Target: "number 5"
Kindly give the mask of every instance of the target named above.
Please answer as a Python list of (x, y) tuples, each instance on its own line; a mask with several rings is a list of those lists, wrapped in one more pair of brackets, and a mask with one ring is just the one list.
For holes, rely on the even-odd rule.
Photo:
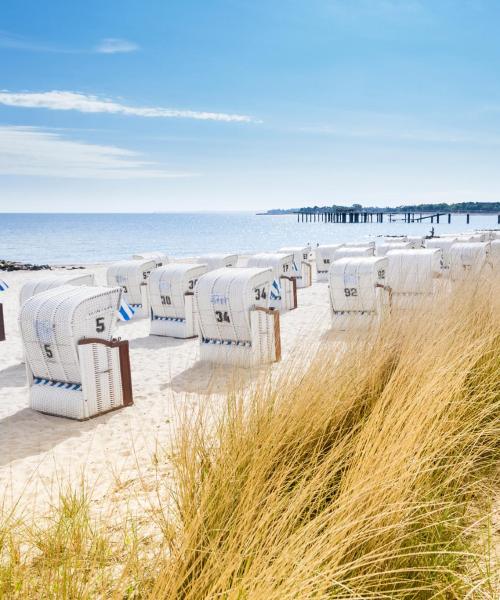
[(96, 319), (96, 331), (97, 333), (101, 333), (105, 331), (104, 317), (99, 317), (97, 318)]

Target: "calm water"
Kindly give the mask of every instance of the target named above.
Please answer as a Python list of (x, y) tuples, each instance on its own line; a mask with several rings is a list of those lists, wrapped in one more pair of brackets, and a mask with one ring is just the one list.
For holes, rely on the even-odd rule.
[[(274, 216), (258, 216), (252, 213), (164, 213), (159, 214), (0, 214), (0, 258), (39, 263), (89, 263), (129, 258), (133, 252), (163, 251), (172, 256), (195, 256), (203, 253), (224, 251), (242, 253), (275, 250), (284, 245), (328, 243), (375, 239), (378, 234), (428, 234), (431, 223), (336, 224), (320, 223), (297, 223), (296, 215)], [(436, 233), (468, 231), (477, 228), (497, 228), (497, 215), (471, 216), (470, 225), (466, 226), (465, 215), (453, 215), (451, 224), (434, 224)]]

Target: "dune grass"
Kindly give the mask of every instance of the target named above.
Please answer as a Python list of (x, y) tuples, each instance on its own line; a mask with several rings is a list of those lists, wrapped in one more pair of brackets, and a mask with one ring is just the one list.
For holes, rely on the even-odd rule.
[(500, 451), (500, 318), (495, 291), (486, 281), (476, 288), (466, 287), (419, 312), (396, 315), (368, 337), (350, 337), (342, 354), (328, 339), (298, 382), (291, 367), (275, 378), (265, 377), (249, 396), (237, 391), (227, 396), (227, 405), (216, 423), (201, 414), (181, 428), (172, 458), (175, 472), (171, 493), (175, 509), (159, 515), (156, 535), (150, 535), (132, 515), (111, 527), (104, 517), (92, 517), (83, 489), (63, 496), (60, 505), (41, 524), (7, 519), (0, 529), (0, 598), (131, 598), (270, 600), (336, 598), (460, 599), (498, 597), (498, 569), (492, 520), (498, 488), (498, 462)]

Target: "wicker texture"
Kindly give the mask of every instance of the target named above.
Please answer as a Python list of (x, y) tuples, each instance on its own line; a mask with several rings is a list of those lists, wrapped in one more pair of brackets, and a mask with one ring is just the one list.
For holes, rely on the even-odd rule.
[(73, 274), (62, 274), (55, 276), (48, 276), (37, 279), (31, 279), (25, 282), (21, 289), (19, 298), (21, 306), (28, 298), (44, 291), (65, 285), (72, 285), (76, 286), (83, 285), (91, 286), (95, 285), (95, 278), (93, 274)]
[(327, 281), (331, 264), (333, 263), (335, 251), (344, 246), (341, 244), (334, 244), (330, 245), (318, 246), (315, 250), (316, 265), (317, 281)]
[(188, 294), (193, 294), (198, 278), (207, 272), (207, 265), (199, 264), (174, 263), (160, 268), (152, 272), (148, 283), (151, 309), (151, 334), (180, 338), (187, 338), (197, 336), (197, 320), (195, 316), (193, 297)]
[(293, 283), (287, 278), (295, 276), (293, 254), (277, 253), (259, 253), (249, 257), (247, 264), (249, 268), (259, 267), (264, 268), (271, 268), (273, 272), (274, 282), (274, 288), (277, 289), (277, 296), (274, 300), (271, 295), (270, 306), (282, 312), (295, 308), (294, 304)]
[(195, 291), (195, 309), (200, 323), (200, 359), (209, 361), (244, 366), (275, 360), (274, 315), (264, 311), (269, 307), (269, 294), (273, 279), (273, 269), (251, 268), (237, 268), (233, 269), (221, 269), (209, 272), (199, 279)]
[(305, 288), (312, 285), (312, 275), (311, 252), (311, 246), (301, 246), (299, 247), (284, 247), (279, 249), (277, 253), (288, 254), (292, 254), (297, 271), (296, 275), (297, 279), (297, 288)]
[(393, 293), (393, 302), (397, 300), (396, 295), (429, 295), (433, 292), (435, 278), (440, 276), (442, 272), (442, 253), (440, 249), (436, 248), (434, 249), (416, 249), (390, 250), (387, 254), (388, 261), (387, 282)]
[[(123, 291), (125, 301), (134, 307), (142, 308), (144, 301), (144, 287), (147, 283), (150, 273), (156, 268), (154, 260), (146, 259), (148, 260), (130, 260), (117, 262), (109, 266), (107, 270), (107, 282), (109, 286), (120, 286)], [(139, 311), (139, 316), (146, 316), (149, 311), (147, 310), (145, 315)]]
[(215, 253), (211, 253), (198, 257), (197, 263), (206, 265), (208, 271), (214, 270), (226, 267), (236, 267), (238, 260), (238, 255), (234, 254)]
[(394, 250), (411, 249), (413, 244), (409, 241), (391, 241), (389, 242), (385, 242), (376, 247), (376, 256), (386, 256), (389, 251)]
[(472, 277), (477, 277), (481, 271), (486, 265), (490, 249), (490, 242), (457, 242), (450, 247), (450, 276), (453, 281), (463, 280)]
[(139, 260), (154, 261), (156, 268), (163, 266), (169, 263), (169, 260), (166, 254), (159, 252), (146, 252), (142, 253), (134, 254), (132, 257), (133, 260)]

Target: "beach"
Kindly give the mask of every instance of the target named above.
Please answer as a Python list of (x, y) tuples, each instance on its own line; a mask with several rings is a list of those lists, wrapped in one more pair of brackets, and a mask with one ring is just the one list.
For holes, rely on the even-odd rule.
[[(250, 389), (252, 383), (269, 371), (277, 375), (314, 357), (317, 345), (323, 341), (330, 325), (327, 283), (316, 282), (311, 287), (298, 290), (298, 308), (281, 315), (282, 362), (249, 370), (217, 366), (199, 362), (199, 341), (149, 336), (149, 319), (118, 324), (117, 336), (130, 341), (130, 352), (134, 405), (84, 422), (40, 414), (30, 409), (21, 341), (17, 325), (19, 290), (25, 281), (68, 271), (55, 269), (44, 273), (20, 272), (6, 273), (10, 288), (2, 297), (7, 339), (0, 344), (0, 436), (2, 451), (0, 462), (0, 501), (7, 512), (14, 505), (20, 510), (27, 508), (35, 513), (45, 512), (56, 500), (69, 483), (78, 487), (84, 480), (96, 509), (116, 511), (121, 503), (128, 511), (135, 501), (138, 510), (143, 510), (147, 503), (156, 501), (159, 487), (166, 493), (165, 479), (160, 482), (160, 476), (168, 476), (169, 466), (165, 458), (175, 438), (177, 424), (188, 412), (195, 413), (210, 406), (216, 411), (225, 407), (224, 395), (235, 385)], [(106, 264), (88, 266), (77, 273), (94, 272), (97, 284), (105, 285)]]

